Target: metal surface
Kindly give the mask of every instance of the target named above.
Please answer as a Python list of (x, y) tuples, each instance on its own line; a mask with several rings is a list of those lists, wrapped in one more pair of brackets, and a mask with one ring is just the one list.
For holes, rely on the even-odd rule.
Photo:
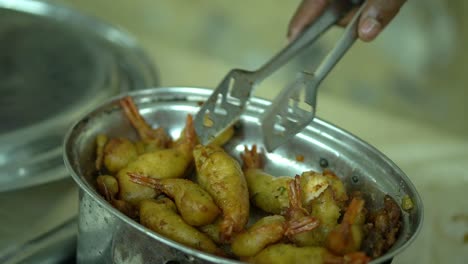
[(262, 118), (262, 128), (265, 145), (267, 150), (271, 151), (278, 147), (306, 127), (312, 121), (315, 116), (317, 91), (321, 83), (332, 69), (350, 48), (358, 37), (358, 25), (360, 16), (366, 5), (363, 3), (345, 29), (342, 36), (338, 41), (335, 46), (328, 54), (315, 71), (312, 73), (305, 72), (299, 73), (295, 81), (280, 92)]
[(12, 264), (19, 263), (26, 264), (33, 263), (37, 264), (42, 263), (70, 263), (70, 256), (74, 256), (73, 252), (75, 251), (76, 247), (77, 217), (75, 216), (62, 224), (35, 238), (21, 245), (6, 249), (0, 252), (0, 262), (4, 264)]
[[(96, 134), (105, 133), (111, 136), (122, 136), (135, 139), (137, 135), (119, 107), (118, 100), (122, 95), (105, 103), (86, 115), (71, 127), (65, 139), (64, 148), (64, 159), (69, 172), (80, 187), (80, 204), (77, 260), (81, 263), (166, 263), (171, 260), (180, 263), (239, 263), (233, 260), (226, 259), (204, 253), (187, 247), (166, 238), (142, 226), (121, 213), (106, 202), (95, 190), (95, 174), (94, 167)], [(321, 170), (325, 165), (336, 173), (344, 182), (348, 191), (359, 190), (363, 191), (371, 208), (381, 207), (384, 194), (390, 194), (399, 204), (403, 196), (407, 195), (413, 200), (415, 207), (409, 212), (402, 211), (402, 229), (397, 241), (388, 253), (371, 263), (384, 263), (405, 249), (415, 238), (421, 227), (423, 215), (423, 206), (419, 195), (406, 175), (391, 161), (380, 152), (354, 136), (316, 117), (304, 130), (272, 153), (266, 153), (266, 171), (274, 175), (294, 175), (307, 170)], [(213, 90), (181, 87), (143, 90), (130, 93), (145, 118), (153, 125), (167, 128), (171, 135), (176, 136), (182, 131), (186, 115), (196, 113), (200, 108), (199, 103), (209, 97)], [(245, 145), (256, 144), (263, 149), (259, 118), (270, 102), (253, 97), (241, 117), (234, 137), (225, 147), (229, 153), (238, 158)], [(296, 155), (304, 155), (304, 161), (299, 163), (296, 159)], [(259, 217), (258, 212), (252, 211), (251, 218)]]
[(121, 92), (151, 86), (157, 86), (157, 78), (151, 64), (138, 47), (133, 39), (122, 31), (72, 10), (46, 1), (30, 0), (0, 0), (0, 76), (2, 80), (0, 84), (0, 116), (2, 123), (0, 130), (0, 191), (11, 190), (43, 183), (67, 177), (66, 170), (61, 159), (61, 145), (64, 133), (72, 121), (104, 100)]
[(235, 122), (241, 115), (248, 101), (254, 87), (270, 75), (313, 42), (324, 32), (333, 25), (352, 7), (351, 2), (346, 1), (336, 0), (331, 3), (319, 18), (316, 19), (313, 24), (269, 61), (256, 71), (248, 71), (240, 69), (233, 69), (227, 74), (197, 114), (195, 118), (195, 128), (203, 143), (207, 143)]

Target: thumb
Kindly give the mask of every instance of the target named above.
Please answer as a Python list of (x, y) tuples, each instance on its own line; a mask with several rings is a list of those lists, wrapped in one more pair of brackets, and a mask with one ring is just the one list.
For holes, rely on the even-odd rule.
[(366, 42), (374, 40), (380, 33), (398, 13), (400, 9), (407, 0), (368, 0), (361, 16), (359, 24), (359, 38)]

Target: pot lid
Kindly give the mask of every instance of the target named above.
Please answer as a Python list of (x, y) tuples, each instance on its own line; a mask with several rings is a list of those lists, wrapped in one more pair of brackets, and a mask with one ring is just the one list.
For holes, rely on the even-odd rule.
[(10, 190), (60, 179), (68, 176), (62, 162), (61, 147), (64, 134), (72, 122), (101, 102), (121, 92), (142, 88), (157, 86), (157, 78), (154, 68), (145, 55), (130, 36), (118, 29), (94, 19), (83, 15), (74, 10), (45, 1), (31, 0), (0, 0), (0, 81), (0, 146), (0, 191)]

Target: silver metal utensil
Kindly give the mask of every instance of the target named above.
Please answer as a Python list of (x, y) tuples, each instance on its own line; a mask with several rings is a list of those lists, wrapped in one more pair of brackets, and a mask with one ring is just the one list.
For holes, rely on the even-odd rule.
[(195, 128), (199, 136), (202, 143), (206, 144), (231, 125), (237, 121), (244, 109), (254, 87), (313, 42), (323, 33), (338, 21), (348, 11), (355, 5), (354, 1), (334, 0), (327, 8), (318, 19), (299, 36), (269, 61), (256, 71), (248, 71), (240, 69), (233, 69), (227, 74), (209, 98), (203, 105), (195, 117)]
[(354, 43), (358, 36), (358, 26), (359, 18), (365, 5), (362, 5), (353, 17), (351, 21), (346, 27), (342, 36), (333, 48), (313, 73), (303, 72), (299, 73), (295, 81), (282, 90), (261, 118), (264, 141), (266, 149), (270, 152), (298, 133), (312, 121), (315, 116), (317, 91), (320, 84), (337, 63)]

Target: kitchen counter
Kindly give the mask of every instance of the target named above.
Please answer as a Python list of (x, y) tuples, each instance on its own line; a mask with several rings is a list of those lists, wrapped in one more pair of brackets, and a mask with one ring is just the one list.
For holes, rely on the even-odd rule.
[[(405, 51), (389, 46), (388, 41), (397, 34), (397, 27), (402, 24), (397, 20), (379, 40), (371, 44), (357, 43), (324, 83), (318, 98), (318, 116), (351, 132), (382, 151), (408, 175), (421, 195), (425, 206), (424, 225), (416, 241), (405, 251), (394, 259), (394, 263), (465, 263), (468, 258), (468, 200), (465, 193), (468, 189), (468, 141), (466, 124), (458, 124), (464, 109), (456, 99), (462, 94), (458, 86), (466, 86), (466, 78), (456, 74), (468, 51), (455, 58), (449, 54), (441, 60), (448, 69), (436, 76), (439, 80), (430, 86), (425, 78), (436, 78), (425, 74), (433, 71), (433, 58), (426, 58), (433, 49), (425, 44), (418, 50), (418, 40), (423, 41), (426, 36), (415, 35), (407, 28), (403, 29), (406, 39)], [(131, 1), (91, 0), (71, 1), (58, 1), (119, 26), (134, 35), (157, 66), (163, 86), (187, 86), (214, 87), (229, 69), (236, 67), (250, 69), (258, 67), (285, 43), (284, 37), (288, 20), (297, 5), (298, 0), (272, 6), (269, 1), (232, 2), (216, 1), (157, 1), (149, 0)], [(77, 208), (77, 191), (71, 180), (66, 180), (19, 191), (0, 194), (1, 248), (24, 242), (76, 214)], [(314, 66), (319, 59), (314, 54), (323, 55), (340, 30), (333, 30), (324, 40), (307, 51), (305, 56), (295, 61), (266, 81), (255, 91), (255, 95), (269, 99), (293, 77), (296, 71)], [(413, 0), (402, 12), (400, 21), (407, 21), (416, 7)], [(441, 18), (440, 26), (464, 23), (462, 18), (455, 16), (447, 22)], [(433, 101), (439, 94), (436, 85), (444, 85), (448, 94), (437, 101)], [(461, 44), (450, 42), (451, 33), (446, 31), (447, 43), (438, 43), (450, 48)], [(429, 2), (448, 12), (454, 9), (434, 0)], [(405, 59), (405, 52), (416, 52), (410, 65)], [(462, 7), (466, 7), (462, 1), (452, 1)], [(428, 102), (437, 102), (433, 108), (429, 108)], [(419, 24), (415, 24), (412, 30), (417, 30)]]

